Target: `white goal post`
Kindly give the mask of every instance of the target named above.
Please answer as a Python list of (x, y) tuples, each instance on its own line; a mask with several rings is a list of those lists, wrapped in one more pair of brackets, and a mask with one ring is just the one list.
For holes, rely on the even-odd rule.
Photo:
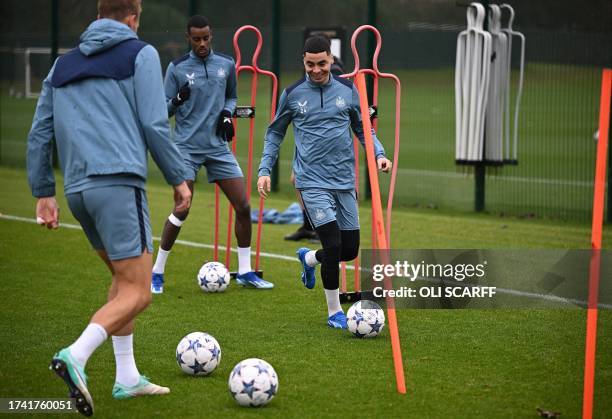
[[(30, 47), (23, 50), (24, 54), (25, 74), (25, 98), (38, 98), (40, 94), (40, 91), (36, 91), (36, 92), (32, 90), (32, 70), (31, 65), (30, 56), (34, 54), (42, 54), (51, 55), (51, 48), (41, 47)], [(58, 54), (61, 55), (69, 51), (69, 49), (63, 48), (58, 48)]]

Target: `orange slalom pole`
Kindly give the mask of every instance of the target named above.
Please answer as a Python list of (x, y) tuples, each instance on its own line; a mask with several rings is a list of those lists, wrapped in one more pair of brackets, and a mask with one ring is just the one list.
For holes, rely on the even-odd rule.
[[(252, 171), (254, 128), (255, 119), (250, 117), (249, 126), (248, 148), (247, 159), (246, 190), (246, 198), (249, 203), (251, 202), (252, 186)], [(241, 72), (246, 70), (252, 72), (250, 99), (250, 106), (255, 109), (258, 82), (257, 73), (253, 67), (249, 66), (240, 65), (240, 54), (238, 49), (238, 57), (236, 63), (236, 75), (237, 81)], [(230, 203), (229, 210), (226, 250), (228, 254), (231, 250), (233, 214), (234, 210)], [(233, 123), (235, 130), (234, 141), (232, 145), (233, 154), (237, 157), (237, 152), (236, 145), (238, 137), (237, 132), (237, 118), (233, 117)], [(226, 265), (229, 269), (230, 256), (226, 255)], [(235, 46), (237, 49), (237, 36), (235, 38)], [(241, 30), (236, 32), (236, 35), (240, 34)]]
[[(261, 69), (255, 65), (256, 70), (261, 74), (270, 78), (272, 85), (270, 113), (270, 122), (273, 121), (276, 114), (276, 110), (278, 93), (278, 78), (273, 72)], [(258, 222), (256, 240), (255, 270), (259, 272), (260, 262), (261, 240), (263, 225), (264, 198), (260, 196), (259, 201), (259, 207)]]
[[(226, 240), (226, 246), (225, 265), (229, 271), (230, 270), (231, 252), (232, 232), (234, 209), (230, 202), (228, 200), (228, 226)], [(232, 143), (232, 151), (235, 157), (237, 154), (237, 149), (236, 147), (237, 139), (235, 134)], [(236, 122), (234, 118), (233, 122), (234, 128), (234, 134), (236, 131)]]
[[(251, 118), (249, 122), (249, 134), (248, 155), (247, 178), (247, 201), (251, 202), (252, 182), (253, 158), (253, 144), (255, 125), (255, 118)], [(258, 76), (257, 72), (254, 72), (252, 77), (251, 86), (251, 101), (250, 105), (255, 109), (256, 101), (258, 80)]]
[[(258, 75), (266, 76), (271, 79), (272, 87), (270, 114), (270, 122), (274, 119), (276, 112), (276, 103), (278, 91), (278, 80), (276, 76), (273, 72), (259, 68), (257, 62), (263, 43), (263, 39), (260, 30), (252, 25), (246, 25), (239, 28), (236, 32), (233, 39), (234, 50), (236, 57), (236, 68), (237, 76), (243, 71), (249, 71), (252, 73), (251, 90), (251, 107), (255, 110), (257, 91)], [(254, 32), (257, 38), (257, 42), (255, 50), (252, 57), (251, 65), (242, 65), (242, 57), (238, 41), (241, 34), (246, 31), (250, 31)], [(251, 201), (253, 144), (255, 122), (252, 116), (249, 127), (248, 161), (247, 178), (247, 198), (249, 202)], [(256, 238), (255, 263), (255, 270), (259, 272), (260, 262), (261, 240), (263, 224), (263, 217), (264, 201), (261, 196), (259, 199), (259, 208)]]
[(219, 225), (220, 221), (219, 218), (220, 214), (219, 203), (220, 197), (218, 184), (215, 184), (215, 216), (214, 231), (214, 235), (213, 244), (214, 242), (213, 259), (214, 261), (218, 261), (219, 236)]
[[(359, 197), (360, 179), (360, 165), (359, 161), (360, 157), (359, 151), (360, 145), (359, 139), (355, 136), (353, 137), (354, 161), (355, 185), (355, 190), (357, 197)], [(354, 280), (353, 291), (360, 291), (359, 264), (359, 255), (353, 260), (354, 272)], [(347, 282), (346, 263), (341, 261), (341, 282), (340, 293), (347, 293)]]
[[(377, 105), (379, 82), (380, 78), (391, 79), (395, 85), (395, 129), (391, 176), (389, 185), (386, 209), (386, 235), (387, 245), (391, 248), (391, 236), (392, 210), (395, 188), (397, 177), (400, 135), (401, 101), (401, 84), (399, 79), (395, 74), (381, 72), (378, 66), (378, 59), (382, 45), (382, 38), (379, 31), (373, 26), (369, 25), (362, 25), (356, 29), (351, 38), (351, 48), (354, 60), (354, 68), (352, 72), (340, 76), (346, 78), (356, 77), (359, 73), (371, 75), (374, 79), (373, 90), (373, 105)], [(374, 35), (376, 39), (376, 46), (372, 60), (372, 68), (360, 69), (360, 60), (356, 45), (358, 36), (362, 31), (371, 31)], [(375, 225), (377, 214), (372, 212), (372, 240), (373, 246), (377, 242)], [(355, 285), (356, 289), (360, 289), (359, 276), (359, 260), (355, 260)], [(358, 159), (358, 154), (356, 151), (356, 174), (359, 170)], [(373, 121), (374, 130), (377, 131), (378, 118)]]
[[(369, 117), (369, 111), (365, 81), (363, 74), (357, 74), (356, 79), (357, 88), (359, 92), (361, 112), (365, 139), (368, 168), (370, 172), (370, 181), (372, 193), (372, 205), (373, 213), (379, 214), (376, 219), (377, 242), (374, 248), (386, 251), (389, 249), (387, 242), (385, 227), (383, 217), (380, 189), (378, 180), (377, 165), (375, 160), (373, 140), (371, 132), (371, 125)], [(406, 389), (400, 340), (395, 309), (393, 304), (388, 304), (387, 311), (395, 371), (397, 391), (402, 394), (406, 394)]]
[(605, 195), (606, 171), (609, 135), (610, 107), (612, 92), (612, 69), (604, 69), (602, 75), (602, 83), (600, 104), (599, 133), (596, 162), (592, 230), (592, 252), (590, 264), (589, 291), (587, 314), (583, 401), (583, 419), (591, 419), (593, 412), (594, 386), (597, 333), (598, 301), (598, 296), (600, 273), (600, 256), (602, 241), (602, 235)]
[[(347, 78), (355, 77), (359, 72), (375, 75), (377, 79), (382, 78), (393, 80), (395, 85), (395, 122), (394, 151), (392, 163), (391, 177), (387, 202), (387, 210), (386, 229), (387, 241), (391, 243), (391, 223), (393, 199), (397, 175), (399, 153), (401, 104), (401, 83), (398, 77), (394, 74), (380, 72), (378, 65), (378, 59), (382, 45), (382, 38), (379, 31), (373, 26), (369, 25), (362, 25), (356, 29), (351, 38), (351, 49), (353, 53), (354, 62), (354, 68), (352, 72), (341, 76)], [(356, 45), (356, 40), (360, 33), (367, 30), (371, 31), (374, 35), (376, 39), (376, 46), (372, 62), (372, 69), (364, 69), (360, 70), (360, 63), (359, 56)], [(377, 96), (378, 83), (374, 84), (374, 92)]]
[[(359, 151), (360, 144), (356, 139), (353, 143), (354, 147), (355, 159), (355, 188), (356, 196), (359, 197), (360, 185), (360, 173), (359, 160), (360, 156)], [(354, 259), (353, 263), (354, 267), (354, 291), (360, 291), (360, 257), (358, 253), (358, 256)]]
[[(359, 195), (360, 170), (359, 157), (359, 151), (360, 143), (357, 137), (353, 136), (353, 142), (354, 156), (355, 190), (358, 198)], [(346, 262), (341, 262), (340, 265), (341, 267), (340, 272), (341, 276), (340, 287), (340, 293), (347, 293), (347, 267)], [(360, 291), (359, 272), (359, 258), (358, 256), (353, 260), (354, 272), (354, 280), (353, 291)]]
[[(372, 106), (377, 106), (378, 98), (378, 88), (379, 78), (377, 73), (372, 69), (361, 69), (357, 72), (366, 75), (367, 74), (373, 77)], [(372, 220), (371, 233), (371, 239), (374, 244), (377, 240), (376, 235), (376, 231), (375, 224), (376, 226), (375, 218), (378, 214), (372, 214), (373, 218)], [(373, 121), (370, 119), (372, 127), (376, 133), (377, 132), (378, 118), (375, 118)], [(391, 233), (387, 232), (387, 241), (390, 241), (390, 234)], [(358, 283), (358, 279), (356, 282), (356, 288)], [(356, 289), (359, 290), (360, 287)]]

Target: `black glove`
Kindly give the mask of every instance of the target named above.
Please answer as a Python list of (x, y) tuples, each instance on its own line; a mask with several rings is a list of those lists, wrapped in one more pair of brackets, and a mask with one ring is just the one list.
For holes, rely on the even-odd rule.
[(377, 106), (375, 105), (370, 105), (368, 109), (369, 112), (370, 122), (373, 124), (375, 118), (379, 117), (378, 116)]
[(184, 102), (188, 100), (190, 96), (190, 91), (189, 82), (186, 82), (179, 90), (179, 91), (176, 96), (177, 97), (172, 98), (172, 101), (173, 105), (177, 106), (181, 106)]
[(234, 134), (234, 129), (232, 121), (232, 114), (227, 110), (223, 110), (219, 116), (217, 124), (216, 133), (219, 136), (223, 139), (228, 142), (232, 141)]

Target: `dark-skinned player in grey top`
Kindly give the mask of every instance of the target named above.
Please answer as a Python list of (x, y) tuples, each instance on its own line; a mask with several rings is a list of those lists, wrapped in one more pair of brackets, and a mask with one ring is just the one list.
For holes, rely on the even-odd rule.
[[(205, 166), (209, 183), (217, 183), (228, 199), (236, 212), (235, 234), (238, 242), (238, 268), (237, 283), (246, 287), (260, 289), (273, 289), (273, 284), (260, 278), (251, 268), (251, 234), (250, 204), (247, 199), (243, 173), (228, 146), (234, 135), (232, 117), (237, 103), (235, 61), (230, 57), (213, 51), (211, 45), (213, 37), (208, 20), (197, 14), (188, 20), (186, 36), (192, 48), (190, 52), (169, 64), (164, 82), (169, 115), (175, 117), (176, 122), (174, 138), (187, 166), (187, 183), (192, 193), (197, 175), (201, 167)], [(175, 208), (169, 216), (165, 224), (152, 276), (152, 293), (163, 293), (165, 265), (171, 249), (189, 212)]]

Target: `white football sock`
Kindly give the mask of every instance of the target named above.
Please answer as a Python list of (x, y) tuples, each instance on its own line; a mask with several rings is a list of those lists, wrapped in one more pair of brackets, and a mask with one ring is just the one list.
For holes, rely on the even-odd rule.
[(326, 299), (328, 308), (328, 314), (329, 316), (343, 310), (340, 304), (339, 293), (339, 289), (330, 290), (324, 289)]
[(239, 247), (237, 248), (238, 252), (238, 274), (241, 275), (246, 273), (252, 271), (251, 264), (251, 247), (243, 247), (245, 248)]
[(112, 336), (113, 347), (116, 363), (116, 382), (129, 387), (136, 385), (139, 382), (140, 374), (136, 366), (133, 350), (133, 334), (125, 336)]
[(315, 250), (311, 250), (305, 254), (305, 261), (308, 266), (313, 267), (321, 263), (316, 259), (316, 252)]
[(152, 270), (153, 273), (163, 274), (165, 270), (165, 268), (166, 262), (170, 252), (170, 250), (166, 251), (159, 247), (159, 248), (156, 260)]
[(84, 368), (89, 358), (92, 354), (108, 337), (106, 330), (101, 325), (94, 323), (90, 323), (85, 329), (80, 336), (69, 348), (71, 355)]

